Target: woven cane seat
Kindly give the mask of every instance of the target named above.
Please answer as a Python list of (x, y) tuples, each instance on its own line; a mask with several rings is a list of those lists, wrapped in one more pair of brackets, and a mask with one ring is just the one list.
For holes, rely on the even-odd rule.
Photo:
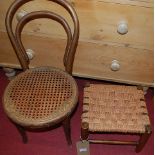
[(10, 82), (5, 91), (3, 100), (4, 109), (9, 118), (15, 122), (24, 126), (28, 126), (37, 127), (49, 125), (51, 123), (57, 123), (63, 119), (63, 118), (71, 113), (75, 107), (77, 102), (77, 86), (75, 81), (70, 75), (63, 71), (55, 68), (47, 67), (42, 67), (40, 68), (30, 69), (20, 74), (14, 79)]
[(90, 86), (89, 87), (85, 87), (84, 92), (84, 94), (82, 122), (87, 122), (89, 125), (89, 131), (95, 132), (113, 132), (134, 133), (144, 133), (145, 131), (145, 127), (150, 124), (143, 91), (142, 90), (138, 90), (137, 87), (133, 86), (108, 85), (98, 84), (90, 84)]

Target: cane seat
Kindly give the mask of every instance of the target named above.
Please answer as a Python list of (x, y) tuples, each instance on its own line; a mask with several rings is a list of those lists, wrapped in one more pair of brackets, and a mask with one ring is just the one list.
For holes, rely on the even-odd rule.
[(54, 122), (58, 122), (62, 120), (68, 115), (72, 112), (76, 105), (77, 101), (77, 96), (78, 92), (76, 82), (72, 77), (62, 70), (50, 67), (41, 67), (39, 68), (30, 69), (20, 74), (13, 80), (9, 84), (5, 91), (4, 96), (4, 107), (5, 111), (9, 118), (10, 118), (15, 122), (21, 125), (26, 126), (30, 126), (36, 128), (45, 126), (49, 126), (50, 124), (54, 124)]

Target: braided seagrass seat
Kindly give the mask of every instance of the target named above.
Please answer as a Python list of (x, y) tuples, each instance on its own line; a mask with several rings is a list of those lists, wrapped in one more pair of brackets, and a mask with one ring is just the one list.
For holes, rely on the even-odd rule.
[[(41, 129), (52, 126), (59, 123), (62, 123), (68, 144), (71, 144), (70, 127), (70, 116), (77, 104), (78, 96), (78, 92), (77, 85), (75, 81), (72, 76), (72, 71), (74, 58), (78, 42), (79, 34), (79, 23), (77, 15), (75, 11), (71, 5), (65, 0), (50, 0), (63, 7), (70, 15), (73, 21), (74, 27), (72, 32), (68, 24), (65, 19), (61, 16), (50, 11), (40, 11), (30, 12), (20, 19), (17, 25), (14, 33), (12, 28), (12, 24), (13, 18), (17, 10), (23, 5), (32, 0), (17, 0), (12, 3), (9, 9), (6, 16), (6, 27), (9, 38), (15, 51), (21, 65), (23, 72), (16, 76), (8, 85), (5, 91), (3, 98), (3, 104), (4, 110), (7, 115), (10, 119), (16, 126), (22, 136), (23, 142), (26, 143), (27, 139), (25, 129)], [(23, 44), (21, 40), (21, 34), (24, 27), (27, 23), (35, 19), (39, 19), (41, 18), (48, 18), (53, 20), (59, 23), (64, 29), (67, 35), (67, 43), (63, 60), (64, 61), (65, 71), (50, 66), (46, 66), (29, 69), (29, 63), (30, 63)]]
[[(130, 86), (112, 85), (94, 84), (90, 84), (89, 86), (84, 88), (83, 112), (82, 117), (82, 126), (81, 135), (83, 140), (84, 140), (88, 139), (88, 132), (101, 132), (133, 134), (141, 134), (141, 138), (139, 142), (124, 142), (124, 144), (130, 144), (135, 145), (137, 146), (136, 151), (139, 152), (142, 148), (144, 145), (150, 134), (150, 121), (149, 119), (143, 92), (142, 90), (138, 90), (136, 86)], [(114, 143), (111, 141), (102, 141), (103, 143), (112, 144)], [(90, 140), (88, 141), (93, 142), (98, 142), (100, 141)], [(118, 144), (123, 144), (123, 142), (118, 142)]]

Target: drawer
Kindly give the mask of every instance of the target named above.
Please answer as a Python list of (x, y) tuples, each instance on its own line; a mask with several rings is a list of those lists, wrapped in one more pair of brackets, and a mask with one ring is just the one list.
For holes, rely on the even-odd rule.
[[(153, 51), (149, 50), (144, 50), (126, 47), (110, 45), (111, 44), (99, 44), (83, 42), (80, 41), (78, 47), (77, 52), (75, 58), (73, 73), (80, 77), (84, 77), (105, 80), (135, 84), (151, 86), (153, 85)], [(30, 64), (31, 67), (45, 65), (50, 65), (64, 69), (62, 61), (63, 56), (64, 52), (63, 51), (65, 47), (65, 40), (61, 39), (50, 38), (44, 37), (39, 37), (31, 35), (23, 35), (23, 39), (25, 47), (33, 49), (35, 53), (35, 55)], [(0, 41), (4, 46), (0, 46), (0, 65), (10, 67), (18, 67), (19, 69), (19, 64), (5, 32), (0, 32), (1, 38), (0, 36)], [(119, 62), (120, 68), (118, 71), (111, 71), (111, 64), (113, 60), (117, 60)]]
[[(54, 39), (45, 37), (41, 37), (30, 35), (25, 35), (25, 33), (22, 37), (23, 42), (25, 47), (25, 49), (32, 49), (34, 53), (33, 59), (30, 62), (30, 67), (43, 66), (53, 66), (58, 67), (62, 69), (64, 68), (63, 63), (63, 56), (66, 43), (66, 41), (62, 39)], [(3, 66), (20, 68), (20, 64), (13, 49), (6, 33), (0, 31), (0, 43), (3, 45), (7, 45), (5, 46), (0, 46), (0, 65)]]
[[(85, 3), (83, 0), (83, 3), (79, 3), (79, 7), (77, 5), (77, 10), (79, 9), (79, 12), (81, 24), (81, 39), (88, 42), (97, 43), (112, 43), (116, 45), (126, 46), (135, 48), (148, 49), (153, 49), (153, 8), (149, 8), (141, 7), (137, 6), (125, 5), (110, 3), (106, 3), (102, 1), (91, 1), (91, 3), (85, 1)], [(122, 35), (117, 32), (118, 26), (121, 22), (125, 22), (127, 23), (128, 31), (126, 34)]]
[[(130, 47), (137, 48), (152, 50), (153, 48), (153, 6), (147, 7), (146, 6), (130, 5), (129, 1), (125, 1), (127, 4), (117, 4), (112, 1), (108, 0), (107, 1), (101, 0), (69, 0), (73, 2), (75, 8), (78, 14), (80, 22), (80, 41), (95, 43), (113, 43), (114, 45), (118, 45)], [(63, 29), (59, 30), (58, 25), (54, 23), (49, 22), (49, 20), (42, 19), (36, 20), (30, 23), (25, 29), (25, 33), (43, 36), (47, 37), (52, 37), (65, 38), (66, 36)], [(39, 3), (35, 2), (30, 2), (30, 4), (25, 6), (20, 10), (24, 10), (28, 12), (32, 10), (36, 10), (36, 8), (54, 10), (58, 12), (61, 11), (66, 17), (70, 22), (70, 18), (67, 15), (64, 10), (60, 9), (60, 7), (55, 7), (49, 2), (45, 3), (44, 1), (39, 1)], [(0, 2), (2, 7), (0, 9), (1, 16), (0, 17), (0, 21), (4, 21), (5, 15), (7, 9), (10, 4), (9, 0), (4, 1), (4, 0)], [(122, 35), (117, 32), (118, 26), (123, 20), (127, 23), (128, 31), (126, 34)], [(0, 25), (0, 29), (5, 32), (4, 22), (1, 22)], [(136, 2), (140, 4), (140, 0), (138, 1), (133, 1)]]
[[(81, 43), (79, 46), (76, 56), (74, 68), (75, 74), (81, 73), (80, 74), (80, 76), (85, 77), (97, 79), (113, 81), (118, 82), (122, 82), (132, 84), (140, 84), (144, 85), (153, 86), (153, 72), (154, 68), (153, 63), (153, 51), (149, 50), (142, 50), (138, 49), (121, 47), (112, 45), (102, 44), (103, 45), (96, 44), (86, 43), (88, 44)], [(118, 70), (114, 72), (111, 68), (112, 62), (116, 59), (120, 65)]]

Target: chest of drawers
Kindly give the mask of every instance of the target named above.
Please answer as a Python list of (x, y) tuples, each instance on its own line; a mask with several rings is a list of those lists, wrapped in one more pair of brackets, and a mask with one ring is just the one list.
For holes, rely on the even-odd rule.
[[(76, 8), (80, 23), (80, 36), (79, 43), (75, 58), (73, 71), (74, 75), (81, 77), (91, 78), (103, 80), (120, 82), (145, 86), (153, 86), (153, 1), (149, 0), (143, 0), (145, 1), (137, 0), (133, 1), (127, 0), (68, 0)], [(66, 36), (64, 31), (55, 23), (52, 23), (48, 20), (43, 19), (39, 20), (36, 20), (27, 25), (23, 33), (23, 38), (25, 49), (31, 49), (35, 51), (29, 67), (44, 65), (51, 65), (57, 67), (63, 68), (62, 58), (66, 40), (65, 41)], [(0, 21), (0, 66), (4, 67), (21, 68), (18, 61), (7, 36), (4, 23), (6, 12), (12, 0), (0, 0)], [(33, 10), (43, 9), (54, 10), (58, 12), (64, 12), (68, 21), (70, 21), (70, 17), (61, 8), (43, 0), (37, 0), (22, 7), (18, 12), (17, 16), (23, 12), (29, 13)], [(17, 19), (15, 19), (13, 23), (17, 23)]]

